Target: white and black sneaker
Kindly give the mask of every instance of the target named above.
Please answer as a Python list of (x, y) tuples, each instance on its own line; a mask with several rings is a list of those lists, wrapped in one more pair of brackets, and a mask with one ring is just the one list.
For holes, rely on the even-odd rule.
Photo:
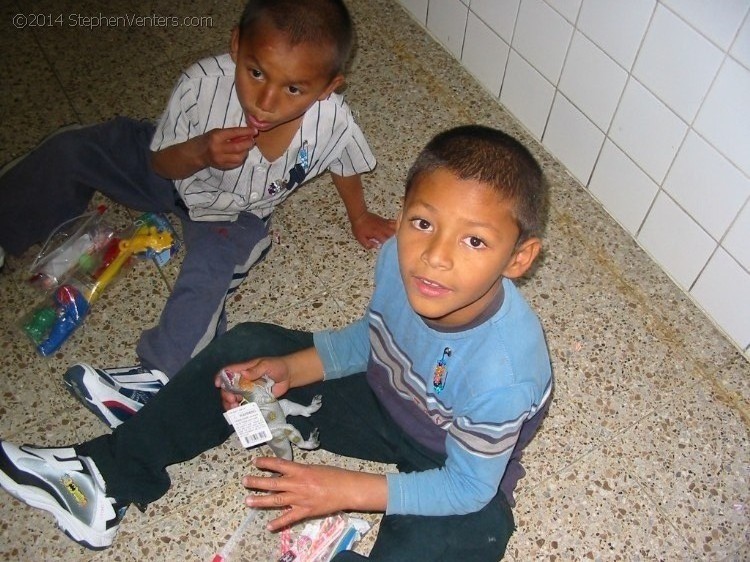
[(100, 550), (111, 546), (128, 504), (120, 504), (106, 495), (104, 481), (92, 459), (77, 455), (73, 447), (59, 448), (45, 448), (26, 445), (18, 446), (0, 440), (0, 485), (9, 493), (28, 505), (49, 512), (55, 517), (60, 528), (73, 540), (85, 547), (94, 550)]
[(163, 372), (153, 369), (149, 370), (141, 366), (107, 369), (98, 369), (83, 363), (70, 367), (62, 377), (69, 391), (106, 424), (113, 429), (132, 416), (160, 390), (168, 383), (169, 379)]

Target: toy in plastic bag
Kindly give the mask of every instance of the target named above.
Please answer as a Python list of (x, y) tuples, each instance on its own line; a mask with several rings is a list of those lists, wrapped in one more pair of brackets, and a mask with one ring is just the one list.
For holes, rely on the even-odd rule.
[(178, 251), (181, 246), (181, 242), (167, 217), (160, 213), (153, 213), (149, 212), (141, 215), (135, 220), (134, 225), (137, 234), (155, 230), (159, 233), (169, 233), (171, 237), (171, 245), (158, 250), (154, 247), (148, 247), (142, 252), (136, 253), (136, 257), (153, 260), (159, 267), (165, 265), (174, 254)]
[[(55, 352), (83, 322), (90, 311), (92, 304), (117, 277), (133, 256), (138, 255), (161, 259), (162, 263), (169, 259), (179, 245), (168, 220), (161, 216), (148, 213), (141, 216), (127, 232), (118, 236), (112, 232), (107, 236), (100, 239), (81, 254), (75, 254), (97, 238), (91, 233), (104, 231), (88, 217), (75, 229), (75, 233), (39, 262), (35, 276), (41, 286), (54, 286), (64, 280), (58, 287), (21, 320), (23, 330), (36, 346), (38, 352), (45, 357)], [(61, 273), (64, 266), (68, 266), (66, 273)], [(50, 267), (54, 262), (55, 270)]]
[(23, 325), (23, 329), (36, 345), (38, 352), (43, 356), (47, 356), (57, 350), (62, 344), (82, 323), (89, 311), (89, 303), (80, 290), (72, 285), (62, 285), (54, 291), (51, 305), (42, 305), (38, 307)]
[(92, 277), (92, 283), (87, 295), (87, 299), (90, 303), (100, 296), (105, 288), (112, 282), (131, 257), (139, 254), (156, 255), (171, 248), (173, 243), (172, 233), (166, 231), (160, 232), (155, 226), (139, 227), (133, 236), (123, 239), (113, 238), (108, 245), (104, 257)]
[(103, 221), (103, 216), (106, 210), (106, 206), (101, 206), (95, 211), (81, 215), (62, 224), (48, 237), (30, 268), (29, 283), (44, 290), (50, 290), (58, 286), (63, 280), (66, 275), (79, 265), (86, 265), (82, 261), (106, 245), (114, 233), (113, 229)]
[(329, 562), (339, 552), (351, 549), (370, 528), (370, 524), (365, 520), (356, 518), (344, 513), (339, 513), (334, 515), (308, 521), (294, 538), (290, 529), (286, 529), (281, 532), (282, 542), (281, 555), (277, 562)]

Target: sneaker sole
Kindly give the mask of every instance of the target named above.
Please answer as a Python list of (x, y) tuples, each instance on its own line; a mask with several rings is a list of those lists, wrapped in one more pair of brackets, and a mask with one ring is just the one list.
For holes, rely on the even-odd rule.
[[(62, 376), (67, 389), (74, 397), (93, 413), (106, 425), (112, 429), (117, 427), (137, 411), (120, 402), (112, 401), (100, 401), (96, 400), (87, 387), (84, 381), (88, 373), (86, 369), (79, 365), (74, 365)], [(100, 377), (95, 372), (92, 376)], [(101, 402), (101, 408), (97, 402)]]
[(2, 447), (0, 447), (0, 456), (2, 456), (2, 464), (14, 468), (13, 472), (21, 478), (34, 483), (34, 485), (23, 485), (12, 478), (2, 470), (0, 470), (0, 485), (11, 495), (29, 506), (40, 509), (53, 515), (60, 529), (73, 541), (90, 550), (103, 550), (111, 546), (117, 529), (98, 535), (95, 539), (95, 544), (91, 539), (87, 540), (83, 537), (92, 535), (91, 528), (83, 524), (72, 515), (60, 507), (53, 495), (43, 490), (50, 488), (47, 482), (29, 473), (16, 468), (14, 463), (10, 460)]

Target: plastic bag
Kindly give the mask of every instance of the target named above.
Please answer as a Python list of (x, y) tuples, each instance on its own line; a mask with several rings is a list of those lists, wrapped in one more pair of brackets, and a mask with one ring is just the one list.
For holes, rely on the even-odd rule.
[(365, 520), (353, 517), (342, 512), (328, 517), (316, 519), (307, 522), (301, 530), (295, 534), (289, 529), (282, 531), (282, 552), (277, 562), (329, 562), (339, 552), (351, 549), (370, 528), (370, 524)]
[(113, 228), (104, 222), (103, 217), (107, 207), (101, 206), (95, 211), (81, 215), (62, 224), (48, 237), (30, 268), (29, 283), (45, 291), (51, 290), (59, 286), (73, 269), (79, 266), (86, 267), (88, 257), (94, 254), (107, 244), (114, 234)]
[[(168, 220), (162, 215), (147, 213), (139, 217), (125, 232), (116, 233), (100, 219), (103, 211), (81, 216), (71, 225), (52, 234), (35, 262), (31, 282), (48, 291), (46, 295), (20, 322), (23, 332), (31, 339), (40, 355), (48, 356), (58, 350), (61, 346), (84, 321), (90, 311), (92, 305), (119, 276), (134, 256), (149, 258), (163, 265), (181, 246)], [(53, 240), (61, 242), (56, 246)]]

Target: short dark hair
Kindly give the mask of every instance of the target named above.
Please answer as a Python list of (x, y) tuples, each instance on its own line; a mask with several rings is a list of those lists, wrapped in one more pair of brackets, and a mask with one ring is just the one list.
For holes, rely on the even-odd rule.
[(540, 237), (544, 229), (547, 209), (547, 184), (544, 180), (540, 166), (528, 150), (519, 141), (499, 130), (479, 125), (466, 125), (450, 129), (436, 135), (419, 154), (407, 174), (406, 185), (407, 196), (414, 182), (422, 175), (441, 169), (447, 170), (462, 180), (472, 180), (482, 183), (496, 191), (502, 198), (512, 202), (516, 219), (520, 232), (517, 246), (532, 237)]
[(336, 56), (332, 63), (332, 76), (343, 73), (352, 51), (354, 43), (354, 28), (349, 11), (342, 0), (249, 0), (246, 4), (238, 25), (240, 37), (247, 33), (251, 33), (255, 25), (262, 21), (269, 21), (277, 29), (286, 34), (291, 44), (296, 45), (303, 43), (327, 43), (335, 47)]

